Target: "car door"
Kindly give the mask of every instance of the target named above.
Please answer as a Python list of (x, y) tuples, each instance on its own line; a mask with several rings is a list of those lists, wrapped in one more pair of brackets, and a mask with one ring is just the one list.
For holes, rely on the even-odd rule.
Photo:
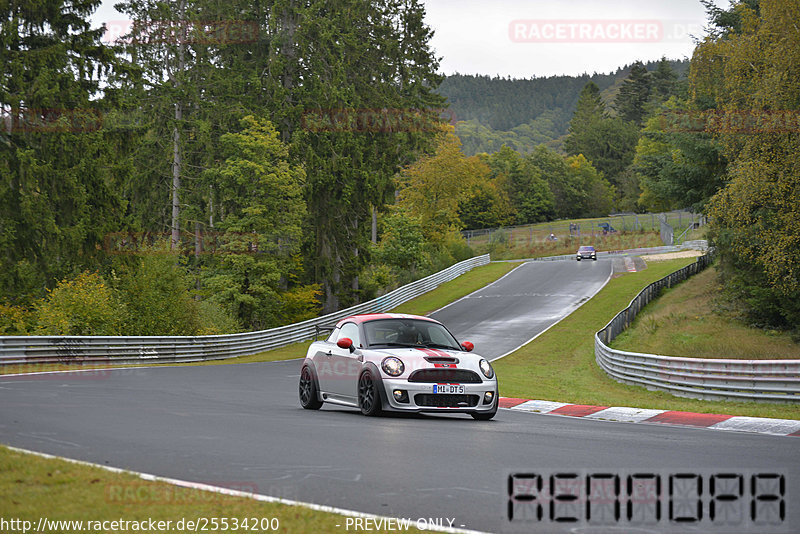
[(324, 342), (318, 344), (316, 352), (312, 358), (314, 363), (320, 391), (326, 393), (331, 391), (332, 384), (335, 383), (332, 366), (333, 350), (336, 346), (336, 342), (340, 328), (335, 328)]
[(361, 339), (359, 327), (356, 323), (345, 323), (340, 329), (336, 341), (346, 338), (352, 339), (354, 350), (344, 349), (333, 343), (331, 347), (330, 368), (329, 393), (341, 398), (341, 400), (356, 402), (358, 377), (361, 369)]

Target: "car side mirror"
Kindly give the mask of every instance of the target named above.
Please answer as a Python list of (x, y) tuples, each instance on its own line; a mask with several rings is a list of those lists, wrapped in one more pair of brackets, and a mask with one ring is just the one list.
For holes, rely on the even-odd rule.
[(460, 344), (465, 351), (470, 352), (474, 349), (474, 345), (472, 342), (466, 341)]
[(354, 352), (355, 348), (353, 345), (353, 341), (349, 338), (342, 338), (337, 341), (337, 346), (343, 349), (349, 349), (350, 353)]

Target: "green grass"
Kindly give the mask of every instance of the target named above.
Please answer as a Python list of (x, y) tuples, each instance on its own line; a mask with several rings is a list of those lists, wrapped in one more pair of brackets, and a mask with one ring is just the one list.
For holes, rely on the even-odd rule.
[(800, 344), (794, 342), (788, 333), (751, 328), (732, 317), (714, 312), (714, 300), (721, 290), (716, 269), (712, 267), (682, 283), (665, 291), (642, 311), (629, 329), (622, 333), (611, 346), (620, 350), (686, 357), (740, 359), (800, 359)]
[(628, 304), (643, 287), (693, 261), (688, 259), (649, 263), (646, 270), (612, 279), (606, 287), (576, 311), (533, 341), (512, 354), (493, 363), (500, 381), (501, 396), (605, 406), (621, 406), (749, 416), (800, 419), (800, 406), (770, 403), (728, 402), (714, 402), (679, 398), (664, 392), (653, 392), (641, 387), (620, 384), (607, 376), (595, 363), (593, 334), (600, 329)]
[[(277, 503), (267, 503), (244, 497), (236, 497), (180, 487), (162, 482), (150, 482), (133, 475), (116, 473), (98, 468), (55, 459), (49, 459), (22, 453), (0, 446), (0, 517), (7, 521), (14, 519), (33, 522), (29, 532), (34, 531), (40, 518), (52, 520), (114, 521), (122, 519), (128, 521), (171, 521), (172, 527), (163, 532), (184, 532), (193, 530), (187, 528), (179, 529), (174, 526), (182, 519), (193, 520), (200, 518), (229, 518), (229, 525), (233, 526), (233, 518), (248, 518), (249, 526), (253, 525), (252, 518), (278, 518), (280, 532), (346, 532), (345, 516)], [(259, 488), (249, 482), (228, 483), (241, 491), (259, 493)], [(94, 531), (122, 532), (139, 530), (133, 528), (103, 529)], [(49, 529), (48, 532), (79, 532), (75, 528)], [(212, 530), (209, 525), (210, 532), (223, 531), (222, 527)], [(154, 532), (146, 527), (144, 532)]]

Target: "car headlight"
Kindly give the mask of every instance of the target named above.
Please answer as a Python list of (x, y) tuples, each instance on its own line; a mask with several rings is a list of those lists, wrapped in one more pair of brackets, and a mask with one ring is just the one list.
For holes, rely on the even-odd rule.
[(404, 371), (404, 365), (402, 361), (398, 358), (391, 356), (384, 359), (381, 365), (384, 372), (389, 375), (395, 377), (401, 375)]
[(486, 378), (490, 379), (494, 376), (494, 372), (489, 362), (485, 359), (481, 359), (479, 363), (480, 370)]

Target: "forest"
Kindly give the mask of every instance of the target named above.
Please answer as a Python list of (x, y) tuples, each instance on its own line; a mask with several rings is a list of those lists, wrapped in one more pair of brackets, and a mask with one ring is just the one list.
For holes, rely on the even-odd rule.
[[(555, 76), (540, 78), (520, 79), (456, 74), (445, 77), (437, 92), (446, 97), (449, 104), (446, 117), (456, 128), (456, 132), (462, 142), (465, 154), (472, 155), (483, 152), (494, 152), (504, 144), (523, 153), (529, 152), (541, 143), (553, 148), (561, 148), (581, 91), (588, 82), (593, 82), (600, 90), (603, 101), (611, 104), (634, 65), (624, 65), (612, 73), (575, 76)], [(688, 59), (680, 60), (668, 60), (668, 65), (678, 78), (685, 78), (689, 64)], [(649, 61), (641, 64), (649, 73), (657, 69), (661, 61)]]
[(800, 104), (800, 9), (797, 2), (742, 0), (723, 10), (706, 1), (710, 33), (697, 45), (690, 61), (635, 62), (609, 74), (515, 80), (440, 73), (420, 0), (345, 0), (299, 3), (290, 1), (122, 0), (117, 6), (133, 24), (112, 43), (88, 22), (100, 1), (12, 0), (3, 4), (0, 94), (0, 334), (198, 335), (262, 329), (298, 321), (362, 301), (476, 254), (461, 237), (460, 230), (637, 211), (689, 208), (708, 215), (729, 303), (754, 325), (790, 329), (799, 324), (800, 190), (797, 117)]

